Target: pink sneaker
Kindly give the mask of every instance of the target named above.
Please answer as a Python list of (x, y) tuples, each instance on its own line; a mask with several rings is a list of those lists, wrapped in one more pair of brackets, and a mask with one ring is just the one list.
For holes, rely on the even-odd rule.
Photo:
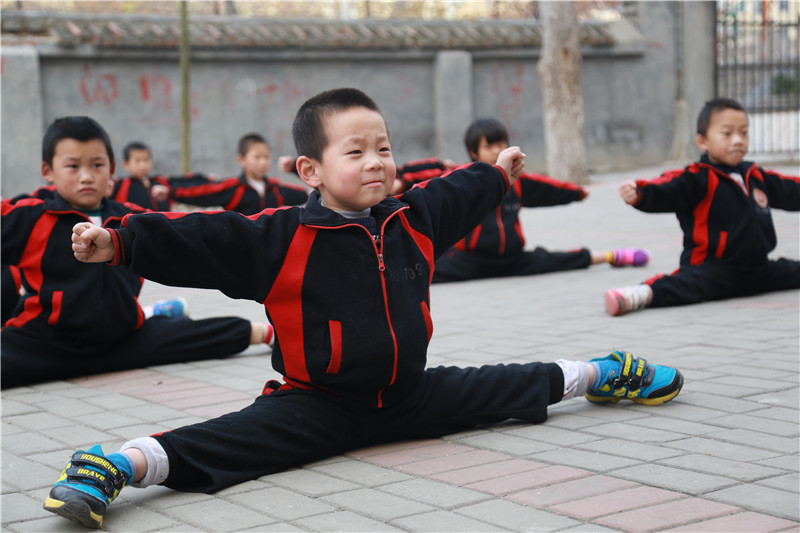
[(604, 292), (605, 306), (608, 314), (612, 316), (618, 316), (623, 314), (627, 311), (627, 307), (625, 303), (625, 299), (622, 293), (617, 289), (611, 289)]
[(646, 250), (638, 248), (621, 248), (613, 251), (613, 257), (611, 263), (611, 265), (615, 267), (630, 266), (644, 266), (649, 262), (650, 256), (649, 252)]
[(645, 291), (639, 290), (646, 286), (631, 286), (607, 290), (604, 295), (606, 309), (609, 315), (613, 316), (617, 316), (646, 307), (648, 303), (648, 298)]

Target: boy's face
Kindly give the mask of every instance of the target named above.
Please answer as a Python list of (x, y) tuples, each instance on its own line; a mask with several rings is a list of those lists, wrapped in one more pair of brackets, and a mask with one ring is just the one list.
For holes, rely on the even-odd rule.
[(482, 136), (480, 140), (477, 153), (470, 152), (470, 155), (474, 161), (479, 161), (493, 165), (496, 163), (498, 155), (508, 147), (508, 142), (504, 140), (497, 141), (492, 143), (488, 143), (485, 136)]
[(124, 162), (123, 166), (126, 172), (133, 178), (143, 180), (150, 174), (152, 167), (152, 161), (150, 153), (148, 150), (140, 149), (135, 149), (130, 151), (128, 160)]
[(361, 211), (377, 204), (388, 195), (395, 179), (396, 171), (387, 129), (380, 113), (361, 107), (355, 107), (340, 112), (332, 113), (323, 120), (327, 143), (320, 162), (305, 157), (305, 163), (299, 165), (301, 177), (310, 186), (318, 189), (324, 205), (330, 209), (346, 211)]
[(98, 139), (83, 141), (68, 138), (57, 142), (51, 167), (43, 161), (42, 166), (42, 174), (47, 182), (54, 184), (59, 195), (63, 198), (73, 207), (77, 209), (89, 210), (99, 208), (105, 195), (114, 171), (114, 166), (111, 162), (104, 142)]
[(712, 163), (736, 166), (744, 159), (749, 147), (748, 126), (748, 117), (744, 111), (728, 108), (714, 112), (711, 116), (710, 122), (705, 135), (698, 134), (696, 139), (698, 147), (707, 153)]
[(250, 145), (245, 155), (237, 154), (237, 161), (242, 168), (247, 179), (258, 181), (263, 181), (271, 165), (271, 152), (268, 144), (256, 142)]

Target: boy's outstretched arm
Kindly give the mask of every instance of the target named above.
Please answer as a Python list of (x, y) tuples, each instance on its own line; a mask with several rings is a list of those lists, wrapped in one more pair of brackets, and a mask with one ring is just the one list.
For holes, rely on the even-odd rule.
[(97, 263), (110, 261), (114, 259), (115, 253), (115, 248), (109, 231), (101, 227), (92, 224), (88, 222), (84, 222), (75, 225), (73, 228), (72, 241), (72, 248), (75, 256), (79, 261)]
[(501, 167), (509, 178), (509, 187), (520, 177), (524, 170), (524, 160), (526, 156), (520, 149), (518, 146), (513, 146), (503, 150), (498, 156), (496, 165)]

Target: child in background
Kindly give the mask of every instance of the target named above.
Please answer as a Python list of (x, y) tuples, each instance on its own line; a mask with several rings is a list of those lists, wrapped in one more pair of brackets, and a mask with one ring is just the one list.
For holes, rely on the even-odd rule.
[(225, 209), (235, 211), (248, 215), (258, 213), (264, 209), (303, 204), (309, 196), (303, 187), (284, 183), (275, 178), (269, 177), (267, 173), (271, 165), (271, 150), (266, 140), (260, 134), (252, 133), (244, 136), (239, 140), (238, 147), (237, 162), (242, 168), (242, 174), (238, 177), (233, 177), (218, 181), (206, 180), (205, 183), (187, 182), (172, 189), (175, 200), (187, 204), (206, 207), (221, 206)]
[(473, 368), (441, 367), (426, 369), (427, 348), (433, 331), (430, 313), (430, 280), (435, 259), (495, 208), (523, 169), (523, 154), (516, 147), (501, 151), (495, 166), (479, 162), (452, 172), (448, 179), (432, 180), (398, 197), (388, 197), (396, 171), (386, 126), (377, 105), (358, 89), (335, 89), (314, 96), (301, 106), (293, 126), (299, 176), (313, 190), (305, 207), (266, 210), (247, 218), (228, 212), (184, 214), (176, 217), (154, 212), (128, 217), (122, 227), (107, 230), (87, 223), (76, 224), (72, 238), (75, 256), (82, 261), (119, 264), (144, 277), (190, 286), (218, 288), (230, 296), (263, 303), (276, 328), (273, 368), (284, 376), (284, 382), (269, 381), (253, 404), (238, 412), (125, 443), (120, 452), (104, 456), (100, 445), (75, 453), (46, 500), (45, 509), (92, 527), (101, 527), (106, 508), (124, 486), (164, 485), (176, 490), (211, 493), (248, 480), (361, 447), (403, 439), (433, 438), (513, 418), (537, 424), (547, 419), (547, 405), (585, 393), (592, 402), (615, 402), (624, 399), (655, 406), (676, 397), (684, 381), (679, 371), (619, 352), (587, 362), (560, 360), (554, 363), (499, 364)]
[[(626, 248), (596, 252), (583, 248), (571, 251), (553, 252), (539, 246), (530, 251), (524, 249), (525, 238), (519, 216), (522, 207), (539, 207), (559, 205), (582, 200), (589, 194), (584, 188), (539, 174), (524, 173), (504, 197), (503, 202), (463, 239), (437, 261), (433, 282), (446, 282), (495, 277), (539, 274), (549, 272), (587, 268), (592, 265), (606, 263), (616, 267), (625, 266), (644, 266), (650, 259), (646, 249)], [(508, 133), (503, 123), (493, 117), (475, 120), (468, 128), (464, 140), (467, 151), (472, 161), (494, 162), (501, 151), (508, 147)], [(426, 159), (408, 163), (399, 169), (399, 178), (392, 192), (397, 193), (426, 180), (443, 175), (455, 166), (454, 162)]]
[(49, 199), (31, 198), (2, 203), (2, 232), (3, 290), (5, 296), (8, 274), (23, 289), (0, 334), (0, 351), (2, 359), (2, 388), (12, 387), (91, 374), (163, 364), (215, 358), (238, 353), (251, 345), (271, 340), (272, 328), (270, 324), (254, 323), (234, 316), (193, 321), (183, 316), (156, 316), (146, 319), (138, 300), (143, 279), (130, 272), (104, 264), (84, 265), (75, 260), (70, 241), (73, 225), (88, 221), (109, 228), (119, 227), (126, 214), (143, 211), (130, 204), (121, 204), (105, 197), (114, 169), (113, 152), (108, 134), (96, 121), (87, 117), (65, 117), (54, 121), (44, 134), (42, 174), (57, 189)]
[(625, 202), (644, 212), (675, 212), (684, 235), (679, 269), (669, 275), (657, 275), (638, 285), (608, 290), (604, 295), (607, 313), (616, 316), (647, 307), (675, 306), (776, 291), (800, 288), (800, 261), (783, 258), (776, 260), (768, 260), (768, 253), (775, 248), (777, 242), (770, 207), (792, 211), (800, 211), (800, 178), (765, 170), (753, 162), (743, 161), (749, 147), (748, 116), (743, 106), (735, 100), (718, 98), (706, 103), (698, 116), (696, 143), (704, 153), (700, 160), (681, 170), (669, 171), (652, 180), (633, 180), (620, 185), (619, 194)]
[(153, 167), (152, 152), (144, 142), (134, 141), (125, 146), (123, 150), (124, 161), (123, 166), (129, 176), (113, 181), (113, 187), (110, 193), (110, 197), (120, 203), (132, 203), (146, 209), (157, 211), (169, 211), (173, 208), (172, 187), (196, 185), (207, 182), (208, 178), (199, 174), (190, 174), (186, 176), (150, 176)]

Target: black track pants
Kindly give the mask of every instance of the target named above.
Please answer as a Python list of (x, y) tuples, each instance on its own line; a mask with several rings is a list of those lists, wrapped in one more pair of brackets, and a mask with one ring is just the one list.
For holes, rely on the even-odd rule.
[(528, 363), (530, 364), (492, 365), (475, 368), (438, 367), (425, 371), (402, 399), (382, 408), (367, 406), (364, 401), (347, 400), (329, 393), (282, 387), (257, 398), (254, 403), (240, 411), (154, 436), (168, 453), (170, 471), (164, 485), (177, 490), (208, 493), (265, 475), (365, 446), (404, 439), (431, 438), (512, 419), (541, 424), (547, 417), (547, 406), (560, 400), (563, 393), (563, 373), (557, 364)]
[(451, 250), (446, 253), (436, 261), (433, 282), (449, 282), (494, 277), (517, 276), (540, 274), (550, 272), (571, 270), (588, 268), (591, 264), (591, 253), (586, 249), (563, 252), (551, 252), (538, 246), (535, 250), (500, 256)]
[(0, 350), (2, 354), (2, 388), (18, 386), (48, 381), (67, 379), (79, 376), (157, 365), (216, 358), (235, 354), (247, 348), (251, 338), (251, 322), (237, 317), (224, 317), (194, 320), (184, 317), (155, 316), (145, 320), (142, 326), (126, 338), (110, 346), (98, 346), (87, 339), (84, 346), (67, 346), (52, 340), (33, 337), (21, 328), (4, 328), (0, 334)]
[(713, 263), (682, 267), (670, 275), (653, 277), (645, 282), (653, 289), (653, 300), (649, 307), (660, 307), (684, 305), (729, 298), (747, 296), (769, 292), (800, 288), (800, 261), (780, 259), (775, 261), (771, 261), (758, 268), (733, 268)]

